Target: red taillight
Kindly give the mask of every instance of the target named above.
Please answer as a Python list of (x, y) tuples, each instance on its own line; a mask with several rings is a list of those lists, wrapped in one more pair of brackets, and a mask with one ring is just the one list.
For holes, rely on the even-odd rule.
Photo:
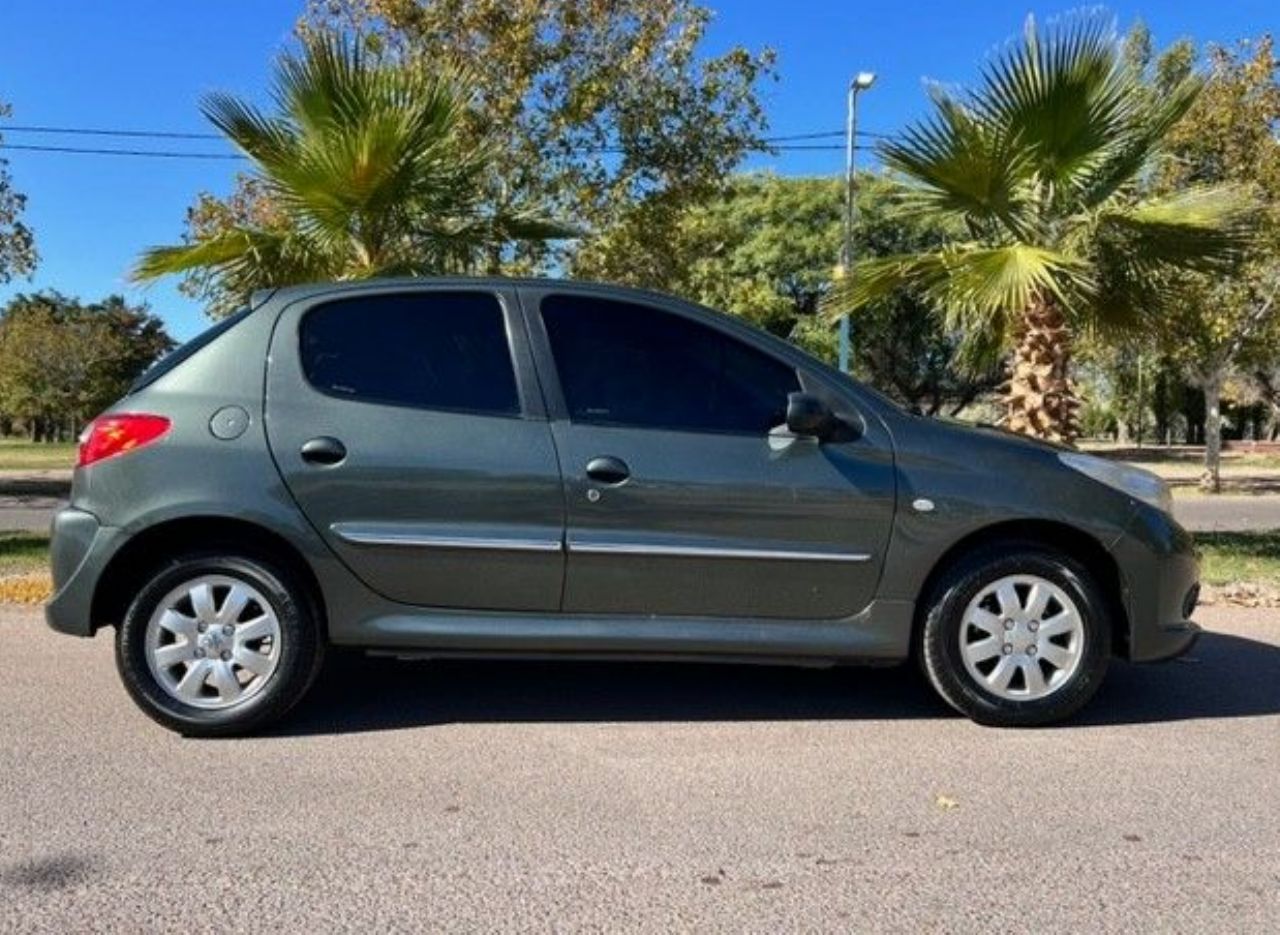
[(114, 414), (100, 417), (92, 422), (81, 435), (77, 465), (84, 467), (99, 461), (135, 450), (159, 439), (169, 430), (171, 423), (169, 419), (161, 416), (145, 414)]

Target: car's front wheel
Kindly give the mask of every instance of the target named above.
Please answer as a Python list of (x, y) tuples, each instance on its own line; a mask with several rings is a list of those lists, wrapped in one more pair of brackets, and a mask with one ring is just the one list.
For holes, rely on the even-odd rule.
[(1094, 577), (1084, 565), (1069, 556), (1035, 543), (1008, 542), (974, 551), (950, 567), (934, 589), (921, 634), (921, 660), (930, 682), (947, 702), (979, 723), (1000, 726), (1033, 726), (1058, 721), (1076, 712), (1092, 697), (1102, 683), (1110, 656), (1111, 638), (1107, 603)]
[(149, 716), (169, 728), (189, 736), (227, 736), (254, 730), (283, 715), (306, 692), (318, 669), (322, 648), (318, 625), (305, 592), (289, 573), (262, 558), (231, 554), (192, 554), (161, 567), (144, 581), (117, 631), (116, 662), (130, 695)]

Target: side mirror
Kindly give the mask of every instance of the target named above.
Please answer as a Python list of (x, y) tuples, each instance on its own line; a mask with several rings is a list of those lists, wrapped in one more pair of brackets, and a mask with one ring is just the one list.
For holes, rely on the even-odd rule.
[(786, 414), (786, 424), (789, 431), (798, 436), (812, 437), (820, 440), (825, 440), (833, 435), (841, 424), (839, 419), (825, 402), (813, 394), (804, 392), (793, 392), (788, 395), (788, 402)]

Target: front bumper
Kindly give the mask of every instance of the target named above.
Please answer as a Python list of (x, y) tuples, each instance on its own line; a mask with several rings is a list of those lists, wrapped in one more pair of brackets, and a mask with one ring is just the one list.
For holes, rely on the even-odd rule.
[(1199, 592), (1199, 566), (1191, 535), (1170, 516), (1145, 505), (1138, 505), (1128, 529), (1111, 549), (1121, 572), (1124, 602), (1129, 622), (1127, 657), (1134, 662), (1154, 662), (1174, 658), (1188, 651), (1199, 637), (1201, 629), (1192, 619)]
[(77, 636), (92, 636), (94, 631), (92, 616), (93, 599), (101, 573), (116, 550), (119, 540), (119, 529), (103, 526), (93, 514), (68, 506), (55, 515), (51, 530), (51, 560), (54, 594), (45, 607), (46, 622), (56, 631)]

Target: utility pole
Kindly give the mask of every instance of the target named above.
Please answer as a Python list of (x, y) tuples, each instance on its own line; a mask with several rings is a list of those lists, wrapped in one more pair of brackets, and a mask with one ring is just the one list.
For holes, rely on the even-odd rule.
[[(856, 210), (855, 197), (856, 184), (855, 171), (857, 97), (860, 91), (870, 89), (877, 76), (871, 72), (860, 72), (851, 80), (848, 89), (847, 104), (846, 164), (844, 225), (841, 261), (843, 276), (847, 279), (852, 276), (852, 268), (854, 256), (854, 226)], [(850, 325), (849, 316), (846, 311), (839, 320), (839, 369), (846, 374), (850, 372)]]

